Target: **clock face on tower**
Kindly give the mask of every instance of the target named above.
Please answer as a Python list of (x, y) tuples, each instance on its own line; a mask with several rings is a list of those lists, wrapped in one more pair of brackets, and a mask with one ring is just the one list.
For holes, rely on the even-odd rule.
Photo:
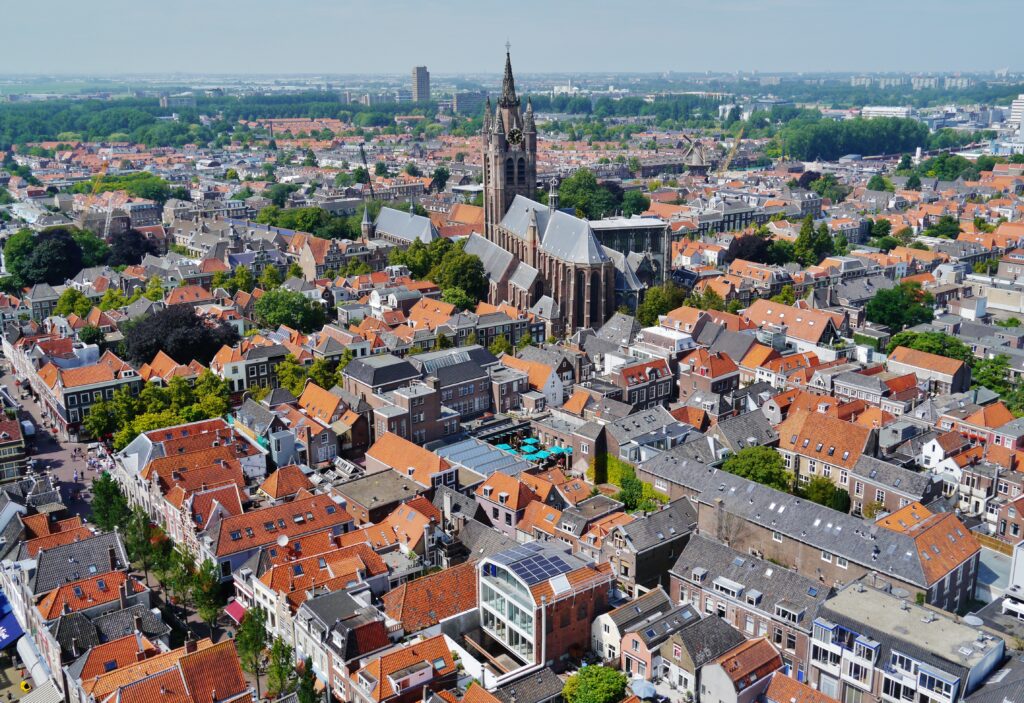
[(522, 131), (518, 128), (512, 128), (507, 135), (507, 139), (510, 144), (517, 145), (521, 144), (523, 140), (523, 135)]

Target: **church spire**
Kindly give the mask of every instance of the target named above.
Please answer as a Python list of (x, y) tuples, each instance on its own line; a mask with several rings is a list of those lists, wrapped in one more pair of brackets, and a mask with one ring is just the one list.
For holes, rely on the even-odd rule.
[(501, 99), (500, 98), (499, 105), (506, 108), (517, 106), (520, 104), (516, 93), (510, 58), (510, 44), (506, 43), (506, 62), (505, 66)]
[(529, 133), (535, 132), (536, 128), (535, 129), (534, 115), (531, 98), (527, 97), (527, 106), (524, 118), (524, 132)]
[(484, 116), (483, 131), (487, 132), (490, 130), (492, 122), (492, 106), (489, 94), (486, 99), (485, 107), (484, 112)]

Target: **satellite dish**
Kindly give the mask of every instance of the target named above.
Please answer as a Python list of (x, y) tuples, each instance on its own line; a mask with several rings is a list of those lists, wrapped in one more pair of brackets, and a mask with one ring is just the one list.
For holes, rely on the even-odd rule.
[(973, 627), (978, 627), (983, 625), (984, 621), (979, 617), (975, 615), (968, 615), (963, 617), (963, 622), (967, 625)]
[(280, 548), (284, 548), (288, 545), (289, 541), (289, 537), (285, 534), (281, 534), (277, 539), (277, 543)]

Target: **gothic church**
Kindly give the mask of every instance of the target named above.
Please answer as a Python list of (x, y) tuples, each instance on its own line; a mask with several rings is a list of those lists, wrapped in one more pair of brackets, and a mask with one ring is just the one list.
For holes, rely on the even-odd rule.
[(547, 206), (536, 201), (537, 177), (537, 135), (532, 106), (528, 99), (525, 114), (516, 94), (510, 59), (507, 53), (501, 96), (494, 110), (488, 97), (482, 132), (485, 236), (472, 235), (465, 250), (480, 257), (490, 279), (489, 303), (508, 302), (523, 310), (530, 310), (551, 323), (552, 328), (569, 332), (582, 328), (599, 328), (615, 311), (616, 270), (612, 259), (599, 242), (588, 222), (558, 209), (557, 185), (552, 183)]

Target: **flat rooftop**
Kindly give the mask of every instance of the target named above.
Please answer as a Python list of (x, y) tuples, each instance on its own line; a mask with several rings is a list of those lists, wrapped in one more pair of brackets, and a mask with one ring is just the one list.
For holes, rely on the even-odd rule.
[(969, 668), (978, 664), (988, 653), (992, 646), (989, 641), (982, 650), (979, 646), (977, 629), (958, 622), (934, 609), (922, 607), (908, 601), (903, 606), (900, 598), (872, 588), (865, 588), (861, 593), (854, 584), (843, 590), (825, 604), (826, 609), (820, 616), (829, 620), (829, 610), (868, 626), (876, 631), (906, 642), (943, 659)]

